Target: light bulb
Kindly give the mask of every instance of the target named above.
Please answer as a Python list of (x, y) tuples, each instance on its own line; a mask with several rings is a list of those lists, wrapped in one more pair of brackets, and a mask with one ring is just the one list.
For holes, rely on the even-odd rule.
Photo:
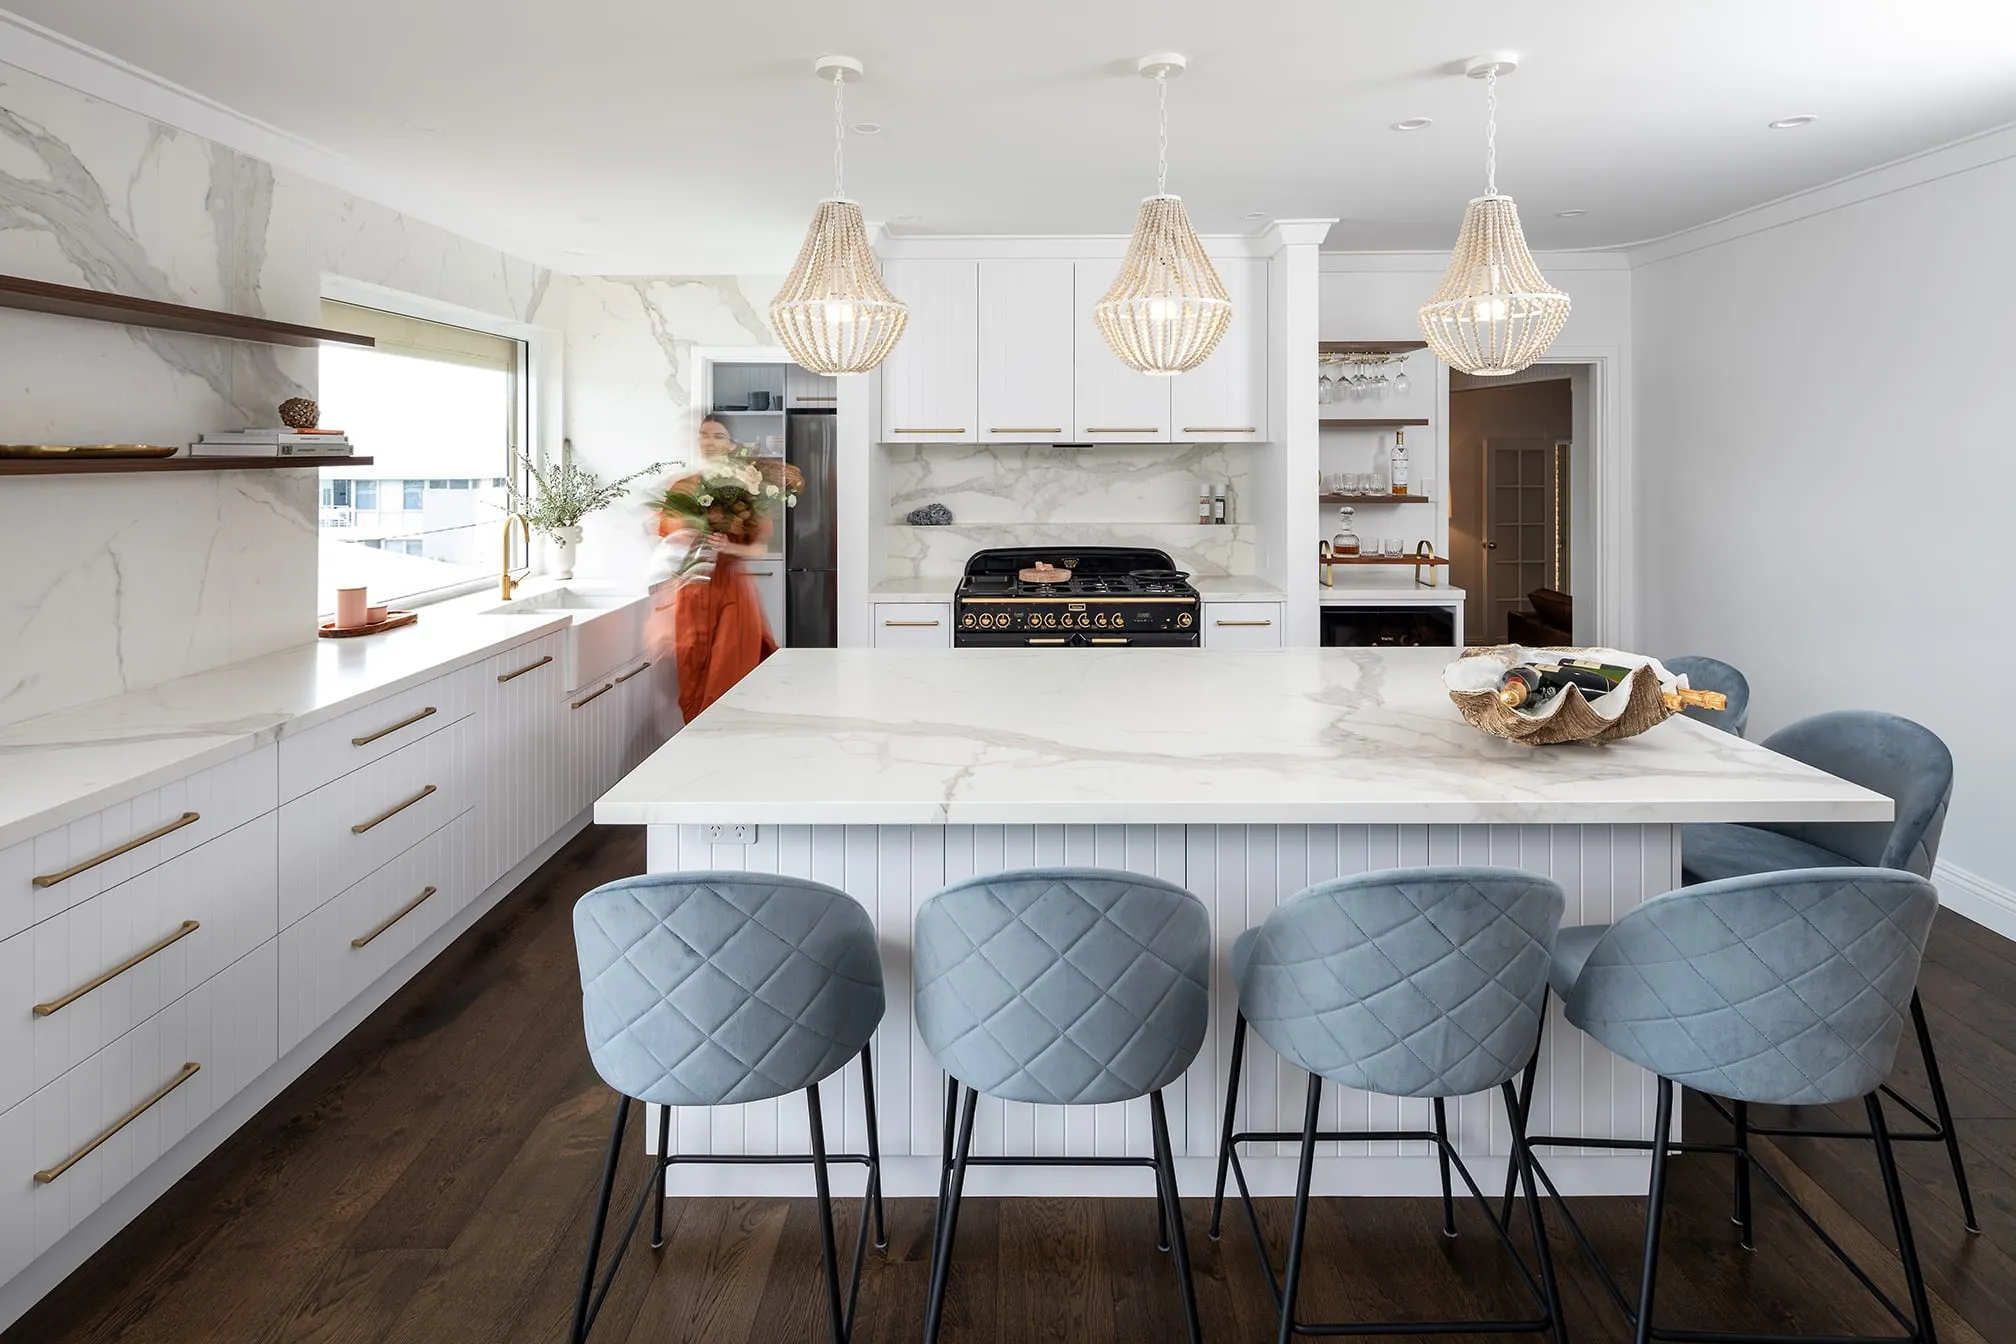
[(821, 303), (821, 316), (823, 323), (829, 327), (849, 325), (856, 321), (856, 307), (853, 301), (830, 299)]
[(1479, 324), (1504, 322), (1509, 314), (1509, 305), (1503, 297), (1493, 295), (1476, 298), (1471, 305), (1471, 319)]
[(1183, 300), (1164, 297), (1153, 297), (1148, 300), (1145, 306), (1147, 320), (1160, 324), (1180, 322), (1184, 314)]

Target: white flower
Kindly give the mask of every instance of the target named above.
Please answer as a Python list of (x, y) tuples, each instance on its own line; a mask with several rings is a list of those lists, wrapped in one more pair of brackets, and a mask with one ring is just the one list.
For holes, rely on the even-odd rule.
[(794, 508), (798, 502), (798, 496), (795, 494), (789, 494), (785, 496), (785, 506), (788, 508)]
[(710, 494), (703, 494), (697, 497), (697, 503), (703, 507), (711, 506), (714, 502), (714, 497)]
[(773, 484), (766, 484), (764, 487), (764, 494), (769, 497), (777, 497), (780, 493), (779, 488)]

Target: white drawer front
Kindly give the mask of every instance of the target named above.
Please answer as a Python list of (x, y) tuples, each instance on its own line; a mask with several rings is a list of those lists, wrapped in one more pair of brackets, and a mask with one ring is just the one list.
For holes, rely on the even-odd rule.
[(275, 750), (268, 745), (0, 851), (0, 939), (47, 918), (214, 838), (275, 807)]
[(279, 797), (284, 801), (294, 799), (450, 726), (469, 713), (478, 667), (466, 668), (378, 700), (296, 734), (283, 736), (278, 744)]
[[(9, 1278), (63, 1236), (251, 1082), (275, 1061), (275, 944), (269, 941), (0, 1116), (0, 1234), (0, 1279)], [(144, 1103), (171, 1084), (177, 1084), (142, 1109)]]
[(467, 720), (450, 725), (360, 770), (354, 771), (303, 797), (283, 804), (279, 812), (279, 923), (283, 929), (471, 807), (478, 784), (466, 758), (471, 746)]
[(1208, 648), (1249, 649), (1281, 647), (1283, 609), (1280, 603), (1251, 602), (1205, 602), (1203, 606), (1203, 645)]
[(950, 604), (920, 603), (879, 603), (874, 605), (873, 634), (875, 647), (911, 648), (950, 647), (952, 617)]
[(283, 931), (279, 937), (279, 1053), (284, 1054), (415, 949), (472, 896), (467, 833), (473, 814), (467, 812)]
[(0, 1108), (7, 1107), (53, 1080), (276, 934), (276, 821), (269, 813), (0, 943), (0, 992), (12, 999), (0, 1013)]

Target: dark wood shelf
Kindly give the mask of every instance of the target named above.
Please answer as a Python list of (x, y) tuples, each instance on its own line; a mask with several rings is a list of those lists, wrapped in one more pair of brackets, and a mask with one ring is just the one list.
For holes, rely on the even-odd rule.
[(186, 306), (12, 276), (0, 276), (0, 306), (84, 319), (285, 346), (314, 347), (328, 342), (372, 347), (376, 342), (371, 337)]
[(1323, 493), (1318, 495), (1318, 502), (1324, 504), (1394, 504), (1414, 502), (1432, 502), (1429, 496), (1415, 494), (1359, 494)]
[(1347, 556), (1334, 556), (1318, 563), (1340, 565), (1447, 566), (1450, 562), (1447, 558), (1438, 556), (1424, 557), (1410, 553), (1397, 556), (1371, 555)]
[(1427, 348), (1427, 342), (1421, 338), (1389, 341), (1319, 341), (1318, 346), (1319, 353), (1342, 354), (1412, 351)]
[(1320, 428), (1396, 428), (1428, 426), (1432, 422), (1426, 418), (1323, 418), (1318, 420)]
[(371, 465), (373, 456), (315, 456), (222, 458), (181, 456), (160, 458), (0, 458), (0, 476), (64, 475), (122, 473), (131, 474), (202, 471), (295, 469)]

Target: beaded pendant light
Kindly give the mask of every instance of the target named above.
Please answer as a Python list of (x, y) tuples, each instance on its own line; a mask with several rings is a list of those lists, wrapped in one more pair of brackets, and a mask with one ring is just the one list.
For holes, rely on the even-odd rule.
[(769, 308), (770, 324), (781, 345), (798, 364), (813, 373), (833, 375), (865, 372), (878, 366), (894, 348), (907, 323), (907, 307), (887, 289), (868, 243), (860, 205), (846, 197), (842, 185), (845, 80), (861, 76), (863, 65), (852, 57), (833, 55), (820, 58), (814, 72), (833, 83), (835, 132), (833, 197), (820, 202), (794, 266)]
[(1172, 376), (1195, 368), (1209, 356), (1230, 325), (1233, 304), (1189, 221), (1180, 197), (1166, 193), (1167, 161), (1167, 80), (1183, 71), (1188, 63), (1181, 55), (1166, 53), (1141, 57), (1136, 70), (1156, 82), (1159, 114), (1157, 193), (1142, 201), (1126, 257), (1114, 282), (1094, 307), (1094, 323), (1119, 360), (1139, 372)]
[(1503, 376), (1523, 370), (1540, 357), (1558, 336), (1570, 314), (1570, 296), (1547, 284), (1525, 243), (1514, 200), (1495, 191), (1496, 84), (1498, 76), (1516, 69), (1516, 58), (1500, 54), (1472, 58), (1465, 70), (1470, 77), (1485, 79), (1487, 90), (1487, 193), (1469, 202), (1450, 263), (1433, 298), (1420, 309), (1420, 324), (1430, 350), (1449, 367), (1478, 376)]

